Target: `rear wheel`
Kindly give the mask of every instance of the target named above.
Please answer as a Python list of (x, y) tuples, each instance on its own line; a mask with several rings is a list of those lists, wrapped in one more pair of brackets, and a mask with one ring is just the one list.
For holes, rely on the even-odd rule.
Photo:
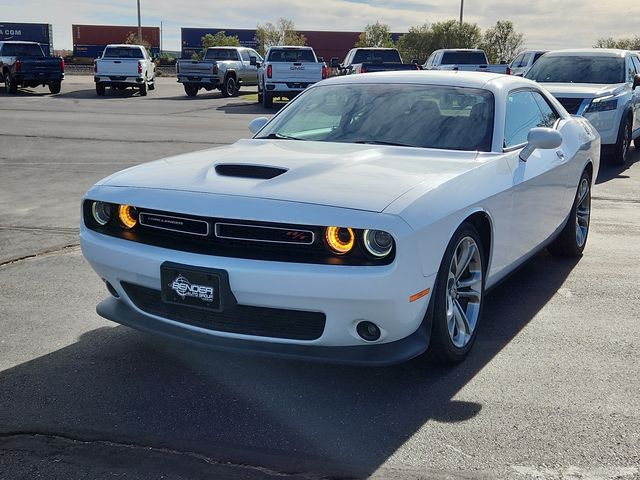
[(155, 90), (155, 80), (153, 81), (148, 83), (148, 89), (151, 91)]
[(197, 94), (199, 89), (198, 86), (191, 84), (184, 84), (184, 89), (186, 94), (190, 97), (195, 97)]
[(146, 78), (139, 88), (140, 97), (141, 96), (146, 96), (147, 94), (147, 83)]
[(222, 91), (223, 96), (228, 97), (235, 95), (237, 87), (235, 77), (229, 75), (225, 80), (221, 88), (221, 93)]
[(462, 224), (454, 234), (446, 250), (438, 273), (434, 291), (434, 303), (431, 351), (436, 359), (445, 363), (458, 363), (464, 359), (474, 343), (480, 318), (484, 293), (485, 271), (485, 261), (481, 239), (476, 227), (467, 222)]
[(96, 94), (99, 96), (104, 96), (106, 92), (106, 86), (102, 83), (98, 83), (100, 82), (96, 83)]
[(4, 79), (5, 87), (5, 92), (8, 94), (13, 94), (17, 93), (17, 84), (15, 84), (12, 78), (10, 73), (6, 72)]
[(51, 94), (56, 94), (60, 93), (61, 89), (61, 82), (53, 82), (48, 85)]
[(273, 95), (272, 93), (265, 90), (263, 90), (262, 97), (262, 103), (264, 108), (268, 108), (269, 109), (273, 108)]
[(548, 247), (549, 252), (555, 256), (564, 256), (575, 257), (581, 255), (585, 247), (589, 231), (590, 221), (591, 191), (591, 177), (588, 171), (584, 171), (580, 179), (575, 199), (567, 223), (557, 238)]
[(621, 123), (617, 141), (611, 163), (615, 165), (622, 165), (626, 164), (629, 147), (631, 143), (632, 129), (631, 119), (629, 117), (625, 117)]

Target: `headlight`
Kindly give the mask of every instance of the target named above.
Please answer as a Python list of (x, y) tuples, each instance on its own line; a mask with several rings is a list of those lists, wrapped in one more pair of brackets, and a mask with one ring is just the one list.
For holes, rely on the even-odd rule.
[(111, 220), (113, 213), (113, 207), (111, 204), (103, 202), (92, 202), (91, 209), (92, 214), (93, 218), (98, 225), (103, 226), (107, 224)]
[(585, 111), (590, 113), (594, 112), (611, 111), (617, 109), (618, 102), (618, 98), (606, 97), (594, 98), (591, 103)]
[(135, 207), (127, 205), (120, 205), (118, 215), (119, 213), (119, 218), (123, 226), (128, 229), (134, 228), (138, 221), (138, 213)]
[(363, 236), (364, 244), (367, 252), (376, 257), (381, 258), (387, 256), (391, 251), (393, 247), (393, 237), (387, 232), (379, 230), (365, 230)]
[(348, 253), (353, 247), (355, 243), (355, 236), (353, 230), (350, 228), (330, 226), (325, 229), (325, 238), (328, 245), (335, 253), (340, 254)]

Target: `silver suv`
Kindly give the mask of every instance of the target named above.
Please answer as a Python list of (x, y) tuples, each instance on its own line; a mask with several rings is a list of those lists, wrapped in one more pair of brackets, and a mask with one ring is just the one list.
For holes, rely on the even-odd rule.
[(640, 58), (635, 52), (613, 49), (580, 49), (551, 51), (542, 56), (526, 74), (526, 78), (539, 82), (556, 97), (569, 113), (585, 116), (598, 131), (601, 137), (603, 152), (615, 164), (625, 164), (631, 140), (635, 140), (635, 147), (640, 149), (640, 87)]

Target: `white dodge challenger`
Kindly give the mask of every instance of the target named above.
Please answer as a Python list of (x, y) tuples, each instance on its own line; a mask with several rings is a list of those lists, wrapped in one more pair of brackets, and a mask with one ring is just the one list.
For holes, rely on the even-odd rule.
[(581, 255), (589, 232), (591, 189), (599, 168), (600, 137), (586, 119), (572, 116), (538, 84), (518, 77), (470, 72), (394, 72), (333, 78), (310, 87), (270, 120), (258, 118), (249, 125), (255, 136), (226, 147), (185, 154), (130, 168), (100, 181), (87, 192), (82, 203), (81, 245), (84, 255), (112, 295), (97, 306), (99, 316), (141, 330), (220, 349), (351, 364), (384, 365), (406, 361), (428, 350), (442, 361), (459, 362), (468, 354), (478, 331), (485, 292), (545, 246), (556, 255)]

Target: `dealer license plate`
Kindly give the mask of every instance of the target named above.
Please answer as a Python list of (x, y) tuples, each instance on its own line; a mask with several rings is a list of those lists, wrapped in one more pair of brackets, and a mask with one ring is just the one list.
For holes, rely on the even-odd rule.
[(219, 312), (223, 310), (223, 300), (224, 296), (222, 290), (221, 274), (225, 272), (198, 267), (193, 267), (166, 262), (161, 265), (162, 298), (164, 302), (178, 305), (205, 309)]

